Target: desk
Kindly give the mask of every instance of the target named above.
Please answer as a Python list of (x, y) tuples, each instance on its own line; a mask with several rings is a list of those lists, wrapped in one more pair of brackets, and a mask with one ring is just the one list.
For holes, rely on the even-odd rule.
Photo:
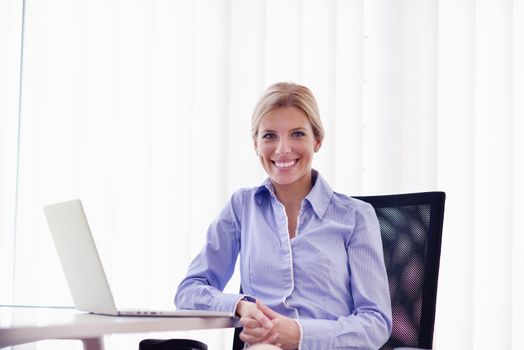
[(98, 315), (80, 312), (73, 309), (18, 307), (0, 307), (0, 348), (47, 339), (77, 339), (83, 342), (85, 350), (104, 350), (103, 337), (106, 334), (189, 330), (227, 328), (238, 326), (236, 318), (225, 317), (121, 317)]

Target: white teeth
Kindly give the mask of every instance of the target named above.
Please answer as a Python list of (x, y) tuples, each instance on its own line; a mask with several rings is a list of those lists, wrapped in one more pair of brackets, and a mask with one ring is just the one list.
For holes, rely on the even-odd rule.
[(278, 167), (282, 168), (286, 168), (292, 166), (297, 162), (295, 161), (291, 161), (289, 162), (275, 162), (275, 165)]

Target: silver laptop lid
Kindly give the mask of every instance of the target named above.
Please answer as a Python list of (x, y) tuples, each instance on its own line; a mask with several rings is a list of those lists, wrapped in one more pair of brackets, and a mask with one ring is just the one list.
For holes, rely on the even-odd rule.
[(80, 199), (48, 205), (43, 207), (51, 234), (76, 307), (80, 311), (114, 315), (118, 312), (94, 241)]

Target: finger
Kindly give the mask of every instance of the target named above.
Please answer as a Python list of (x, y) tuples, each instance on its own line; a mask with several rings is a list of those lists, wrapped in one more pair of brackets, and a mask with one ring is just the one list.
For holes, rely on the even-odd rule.
[(261, 326), (268, 328), (272, 328), (272, 325), (269, 318), (260, 310), (259, 309), (256, 303), (247, 303), (249, 304), (242, 309), (244, 310), (241, 315), (241, 319), (244, 318), (248, 319), (250, 318), (255, 320), (259, 322)]
[(248, 336), (243, 332), (242, 331), (239, 335), (239, 339), (246, 344), (253, 344), (249, 342), (250, 337)]
[(265, 328), (271, 329), (273, 326), (273, 324), (269, 318), (261, 311), (257, 309), (257, 311), (252, 314), (251, 317), (252, 317), (256, 320)]
[[(260, 318), (259, 317), (260, 321), (254, 318), (254, 315), (251, 315), (247, 317), (242, 317), (239, 321), (239, 322), (243, 327), (256, 328), (261, 327), (270, 330), (276, 324), (271, 320), (267, 319), (267, 317)], [(260, 322), (265, 322), (266, 318), (267, 320), (267, 324), (263, 324)], [(260, 312), (262, 315), (264, 314)]]
[(262, 326), (257, 320), (250, 318), (245, 317), (247, 318), (242, 317), (239, 321), (240, 325), (244, 326), (242, 327), (246, 327), (253, 328), (262, 327)]
[(258, 337), (247, 334), (244, 331), (240, 333), (239, 337), (243, 342), (251, 344), (255, 344), (261, 342), (268, 337)]
[(272, 319), (279, 317), (280, 315), (264, 304), (259, 300), (258, 301), (257, 299), (256, 304), (259, 310), (263, 312), (266, 316)]
[(248, 335), (256, 337), (261, 339), (265, 338), (270, 334), (271, 330), (269, 329), (259, 327), (257, 328), (248, 328), (244, 327), (243, 330), (244, 333)]
[(264, 327), (257, 321), (253, 319), (249, 318), (241, 318), (239, 321), (240, 325), (245, 328), (261, 328), (265, 329), (269, 331), (280, 323), (280, 319), (276, 318), (269, 321), (273, 324), (273, 328), (268, 328)]
[(274, 344), (277, 343), (277, 342), (279, 338), (279, 333), (275, 333), (273, 334), (272, 334), (262, 341), (260, 343), (276, 345)]

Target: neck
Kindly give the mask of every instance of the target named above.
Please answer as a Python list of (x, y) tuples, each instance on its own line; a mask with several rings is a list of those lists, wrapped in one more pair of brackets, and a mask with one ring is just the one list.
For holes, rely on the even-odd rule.
[(298, 181), (292, 184), (286, 185), (280, 185), (276, 183), (273, 183), (276, 195), (279, 200), (286, 208), (290, 206), (299, 206), (302, 201), (307, 195), (311, 191), (312, 185), (312, 178), (310, 172), (309, 175)]

